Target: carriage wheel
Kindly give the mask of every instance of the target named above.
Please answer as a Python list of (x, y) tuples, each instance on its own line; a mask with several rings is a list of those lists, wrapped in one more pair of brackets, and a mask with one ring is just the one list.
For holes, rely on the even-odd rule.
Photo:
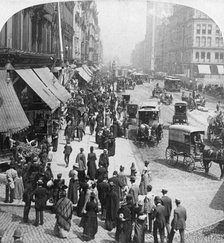
[(185, 156), (183, 162), (186, 166), (187, 167), (187, 171), (190, 172), (192, 172), (195, 168), (195, 161), (193, 157), (191, 156)]
[(167, 163), (173, 166), (175, 166), (178, 161), (178, 155), (175, 148), (171, 147), (167, 147), (166, 152), (166, 157)]

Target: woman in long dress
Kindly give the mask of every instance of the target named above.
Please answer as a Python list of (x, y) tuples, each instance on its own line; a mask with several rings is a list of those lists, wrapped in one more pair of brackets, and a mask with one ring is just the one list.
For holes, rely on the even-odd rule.
[(90, 178), (90, 180), (94, 180), (95, 179), (96, 173), (97, 168), (96, 163), (95, 161), (97, 160), (96, 155), (93, 151), (94, 151), (94, 149), (92, 145), (90, 148), (90, 153), (88, 155), (87, 161), (87, 165), (88, 169), (87, 174)]
[(90, 196), (90, 200), (86, 205), (86, 213), (84, 225), (83, 236), (85, 241), (95, 239), (95, 234), (97, 233), (98, 229), (98, 223), (97, 216), (98, 208), (98, 204), (96, 201), (94, 192), (91, 192)]

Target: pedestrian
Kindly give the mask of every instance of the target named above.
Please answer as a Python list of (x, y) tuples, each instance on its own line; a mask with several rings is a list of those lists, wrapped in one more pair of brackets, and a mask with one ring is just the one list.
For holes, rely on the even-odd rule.
[(47, 159), (48, 162), (52, 162), (53, 160), (53, 150), (52, 152), (53, 147), (51, 145), (49, 148)]
[(138, 197), (138, 201), (137, 205), (138, 205), (135, 209), (135, 215), (134, 232), (132, 233), (133, 237), (133, 242), (136, 243), (145, 243), (145, 236), (146, 220), (147, 216), (144, 210), (144, 196), (140, 195)]
[(131, 171), (130, 176), (134, 176), (135, 178), (137, 171), (135, 167), (135, 163), (133, 161), (130, 168)]
[(23, 196), (24, 191), (24, 187), (22, 175), (22, 170), (20, 169), (18, 169), (17, 174), (18, 172), (18, 177), (16, 177), (14, 183), (15, 181), (15, 199), (19, 200), (18, 201), (18, 203), (21, 203)]
[(85, 199), (88, 188), (88, 185), (86, 181), (81, 183), (80, 184), (80, 190), (79, 188), (80, 192), (79, 197), (76, 210), (77, 214), (78, 217), (82, 217), (83, 215), (83, 208), (85, 204)]
[(109, 186), (108, 179), (107, 175), (105, 175), (102, 182), (97, 183), (97, 187), (99, 199), (101, 206), (101, 220), (105, 220), (106, 216), (106, 209), (105, 211), (106, 205), (106, 200), (107, 194), (109, 191)]
[(90, 153), (88, 154), (87, 161), (87, 165), (88, 169), (87, 174), (90, 178), (90, 180), (94, 180), (96, 175), (96, 169), (97, 171), (96, 163), (97, 157), (96, 159), (96, 154), (92, 151), (94, 151), (94, 149), (92, 145), (90, 148)]
[(14, 242), (21, 243), (23, 243), (22, 239), (21, 241), (22, 234), (21, 230), (18, 228), (14, 231), (13, 238), (14, 238)]
[(131, 186), (129, 190), (128, 194), (132, 195), (133, 200), (133, 204), (137, 206), (138, 200), (139, 191), (139, 187), (136, 182), (136, 178), (133, 176), (130, 177)]
[(57, 151), (58, 145), (58, 141), (59, 135), (57, 129), (54, 129), (53, 133), (52, 134), (52, 142), (53, 150), (51, 151), (56, 152)]
[(46, 206), (46, 202), (48, 198), (48, 193), (47, 189), (43, 187), (43, 182), (42, 180), (38, 180), (37, 185), (38, 185), (36, 189), (32, 192), (32, 196), (36, 197), (35, 198), (34, 200), (35, 204), (35, 209), (36, 215), (35, 224), (33, 225), (37, 226), (45, 224), (44, 223), (44, 217), (43, 212)]
[(86, 215), (85, 218), (83, 233), (84, 240), (87, 241), (95, 239), (95, 234), (97, 233), (98, 229), (98, 222), (97, 218), (98, 208), (98, 204), (96, 200), (96, 196), (94, 192), (91, 192), (90, 196), (90, 200), (87, 202), (85, 210)]
[(66, 166), (65, 164), (65, 168), (67, 168), (69, 164), (69, 159), (70, 155), (72, 152), (72, 148), (70, 142), (68, 141), (64, 147), (64, 152), (63, 150), (64, 155), (64, 159)]
[(46, 181), (46, 183), (50, 181), (53, 181), (54, 180), (54, 176), (51, 168), (51, 163), (47, 163), (47, 165), (44, 173), (44, 177)]
[(108, 140), (108, 157), (114, 156), (115, 155), (116, 143), (116, 139), (114, 137), (112, 132), (110, 132)]
[(118, 174), (118, 178), (122, 186), (119, 191), (119, 195), (120, 199), (122, 199), (123, 201), (125, 194), (125, 190), (127, 187), (127, 177), (124, 173), (124, 171), (125, 167), (121, 165), (120, 168), (120, 172)]
[(105, 226), (108, 231), (110, 231), (116, 226), (116, 222), (117, 214), (119, 207), (119, 198), (117, 194), (114, 190), (114, 186), (113, 182), (110, 182), (109, 185), (109, 191), (106, 198), (106, 213)]
[(77, 173), (76, 168), (74, 165), (73, 168), (69, 173), (69, 177), (70, 179), (68, 189), (68, 197), (75, 206), (78, 202), (78, 193), (79, 187), (78, 172)]
[(129, 243), (131, 242), (132, 224), (132, 213), (127, 203), (127, 200), (125, 200), (121, 206), (117, 213), (117, 219), (116, 228), (115, 239), (117, 243)]
[(71, 124), (71, 120), (69, 120), (67, 124), (65, 129), (64, 134), (66, 141), (66, 143), (71, 141), (71, 139), (73, 135), (73, 128)]
[(76, 163), (78, 166), (77, 170), (78, 172), (78, 176), (79, 182), (83, 182), (85, 179), (86, 162), (86, 158), (84, 152), (83, 154), (84, 150), (83, 148), (80, 148), (80, 153), (77, 154), (76, 159)]
[(99, 164), (99, 167), (96, 172), (96, 177), (95, 178), (97, 179), (97, 183), (98, 183), (102, 182), (105, 177), (108, 177), (108, 172), (105, 167), (101, 164), (100, 166)]
[(165, 233), (165, 227), (166, 223), (165, 216), (165, 207), (161, 204), (162, 202), (159, 196), (156, 196), (154, 201), (156, 206), (153, 212), (153, 220), (154, 218), (153, 231), (154, 243), (158, 243), (157, 231), (159, 231), (159, 232), (161, 243), (164, 243)]
[(59, 199), (59, 193), (62, 188), (62, 186), (66, 185), (65, 184), (65, 180), (63, 179), (62, 178), (62, 173), (58, 173), (57, 175), (57, 179), (54, 179), (53, 184), (53, 204), (56, 205), (56, 204)]
[(67, 198), (66, 197), (66, 191), (61, 191), (60, 195), (60, 199), (57, 202), (55, 206), (56, 220), (54, 231), (55, 235), (59, 237), (60, 238), (67, 238), (71, 227), (71, 222), (73, 209), (72, 202)]
[(148, 174), (147, 170), (143, 169), (143, 171), (141, 175), (141, 179), (139, 187), (139, 194), (142, 195), (146, 195), (147, 193), (147, 186), (149, 185)]
[(29, 214), (31, 206), (32, 198), (33, 187), (31, 183), (30, 183), (26, 185), (23, 195), (23, 200), (25, 203), (23, 214), (23, 222), (25, 223), (29, 223)]
[(167, 189), (162, 189), (162, 191), (161, 191), (163, 195), (161, 198), (162, 202), (162, 204), (165, 208), (165, 215), (166, 225), (167, 237), (169, 236), (170, 232), (170, 217), (172, 209), (172, 202), (171, 198), (166, 195), (168, 191)]
[(120, 196), (122, 196), (120, 192), (123, 188), (123, 185), (118, 176), (118, 172), (116, 171), (114, 171), (113, 174), (114, 175), (110, 178), (109, 178), (108, 182), (111, 183), (109, 182), (113, 182), (114, 190), (114, 192), (116, 192), (118, 196), (120, 202), (121, 201), (124, 199)]
[(176, 208), (175, 210), (174, 208), (174, 216), (171, 225), (172, 226), (171, 231), (169, 237), (168, 243), (172, 243), (173, 242), (173, 238), (175, 234), (176, 231), (179, 230), (180, 238), (180, 243), (184, 243), (185, 241), (185, 230), (186, 226), (187, 214), (186, 209), (181, 205), (181, 201), (178, 199), (175, 200)]
[(152, 225), (153, 215), (153, 211), (155, 207), (154, 200), (154, 195), (150, 192), (152, 191), (152, 187), (153, 186), (149, 185), (147, 187), (147, 192), (146, 196), (144, 200), (144, 203), (145, 211), (147, 215), (147, 224), (146, 224), (148, 232), (151, 233), (152, 231)]
[(2, 243), (2, 239), (4, 235), (4, 230), (2, 229), (0, 229), (0, 243)]
[(105, 150), (104, 148), (103, 153), (100, 154), (99, 160), (99, 164), (98, 164), (100, 168), (100, 165), (102, 165), (108, 172), (109, 162), (108, 152), (106, 148)]
[(219, 112), (220, 108), (220, 106), (221, 102), (219, 100), (216, 106), (216, 108), (217, 114)]
[(6, 172), (6, 177), (7, 181), (5, 189), (5, 201), (3, 202), (7, 203), (10, 202), (8, 203), (13, 203), (14, 199), (15, 185), (14, 180), (15, 182), (15, 180), (18, 176), (16, 169), (15, 171), (15, 166), (12, 164), (10, 164), (10, 170), (9, 168)]
[(93, 135), (96, 121), (96, 119), (94, 115), (95, 114), (91, 114), (89, 118), (89, 124), (90, 130), (90, 134)]
[(82, 141), (83, 137), (84, 134), (85, 136), (85, 130), (84, 129), (85, 127), (84, 122), (82, 117), (79, 123), (77, 128), (78, 130), (78, 136), (79, 142)]

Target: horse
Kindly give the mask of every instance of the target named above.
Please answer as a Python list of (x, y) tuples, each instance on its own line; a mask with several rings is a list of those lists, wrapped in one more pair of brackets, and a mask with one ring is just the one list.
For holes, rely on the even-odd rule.
[(206, 173), (208, 173), (210, 168), (209, 163), (213, 161), (215, 163), (219, 164), (220, 169), (221, 171), (220, 180), (223, 179), (224, 175), (224, 149), (219, 149), (221, 150), (216, 151), (212, 149), (204, 149), (203, 152), (203, 163), (205, 170)]
[(149, 138), (149, 134), (150, 136), (149, 131), (150, 128), (149, 125), (148, 125), (144, 123), (140, 125), (139, 128), (138, 132), (138, 136), (140, 140), (148, 140)]

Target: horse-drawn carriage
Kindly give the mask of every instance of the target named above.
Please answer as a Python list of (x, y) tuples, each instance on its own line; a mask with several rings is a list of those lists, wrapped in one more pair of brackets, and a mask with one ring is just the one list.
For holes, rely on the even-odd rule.
[(138, 111), (138, 140), (143, 141), (141, 140), (147, 141), (158, 142), (161, 140), (162, 134), (162, 124), (159, 123), (159, 119), (160, 111), (158, 104), (156, 101), (150, 101), (152, 102), (143, 103)]
[(188, 123), (187, 112), (187, 103), (183, 101), (181, 102), (176, 102), (174, 106), (174, 113), (173, 120), (173, 124), (179, 123), (180, 124)]
[(136, 104), (127, 104), (127, 110), (128, 118), (132, 119), (136, 118), (138, 110), (138, 105)]
[(160, 98), (163, 93), (163, 89), (161, 87), (157, 86), (153, 89), (152, 93), (152, 97)]
[(180, 159), (180, 157), (183, 157), (183, 164), (186, 165), (188, 171), (190, 172), (194, 170), (195, 166), (195, 162), (200, 162), (202, 166), (203, 167), (204, 167), (203, 160), (203, 155), (204, 145), (201, 137), (204, 133), (205, 132), (201, 129), (196, 128), (191, 126), (183, 125), (171, 125), (169, 128), (169, 137), (168, 146), (165, 153), (167, 162), (168, 163), (173, 166), (175, 166)]
[(219, 140), (221, 132), (224, 127), (224, 119), (223, 114), (224, 113), (220, 112), (219, 113), (212, 116), (213, 115), (208, 116), (207, 120), (208, 122), (207, 135), (208, 141), (213, 143), (215, 141)]

